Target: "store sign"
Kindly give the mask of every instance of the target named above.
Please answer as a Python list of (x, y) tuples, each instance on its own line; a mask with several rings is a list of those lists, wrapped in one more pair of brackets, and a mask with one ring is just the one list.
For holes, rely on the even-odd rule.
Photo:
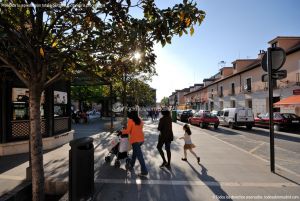
[(295, 89), (297, 90), (293, 90), (293, 95), (300, 95), (300, 89)]

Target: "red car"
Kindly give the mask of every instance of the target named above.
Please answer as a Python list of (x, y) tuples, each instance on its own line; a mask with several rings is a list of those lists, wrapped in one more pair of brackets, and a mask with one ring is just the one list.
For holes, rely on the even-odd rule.
[[(274, 112), (274, 122), (274, 130), (277, 131), (284, 129), (296, 128), (300, 129), (300, 117), (292, 113), (284, 113)], [(255, 119), (255, 126), (266, 127), (268, 128), (269, 126), (269, 115), (267, 112), (266, 114), (262, 114), (258, 115)]]
[(196, 113), (195, 114), (194, 116), (189, 118), (188, 121), (191, 125), (198, 125), (202, 128), (206, 128), (210, 125), (213, 125), (215, 129), (217, 129), (219, 125), (219, 120), (216, 115), (213, 114), (208, 111), (200, 111)]

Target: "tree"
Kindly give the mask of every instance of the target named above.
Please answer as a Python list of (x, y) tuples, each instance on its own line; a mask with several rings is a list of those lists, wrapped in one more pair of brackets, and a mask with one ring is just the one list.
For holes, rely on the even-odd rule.
[[(103, 86), (71, 86), (71, 96), (73, 100), (75, 100), (79, 101), (79, 103), (80, 107), (81, 107), (82, 103), (86, 102), (87, 103), (91, 103), (93, 102), (98, 103), (104, 98), (103, 91)], [(80, 108), (81, 111), (83, 108)]]
[(129, 83), (128, 88), (128, 99), (130, 100), (129, 103), (130, 106), (134, 106), (136, 105), (144, 107), (150, 106), (154, 106), (156, 103), (156, 90), (150, 87), (149, 84), (148, 84), (143, 81), (138, 79), (135, 79)]
[[(51, 0), (46, 1), (38, 0), (23, 0), (21, 6), (18, 0), (3, 0), (0, 6), (0, 67), (10, 68), (29, 89), (30, 95), (30, 131), (32, 175), (32, 187), (33, 201), (44, 201), (44, 193), (43, 149), (40, 122), (40, 99), (42, 91), (64, 75), (71, 74), (80, 70), (88, 71), (94, 74), (113, 77), (115, 71), (118, 79), (122, 74), (124, 93), (126, 90), (128, 77), (133, 79), (142, 72), (146, 74), (156, 73), (154, 67), (155, 59), (153, 52), (153, 42), (160, 42), (163, 46), (171, 41), (173, 35), (181, 35), (189, 31), (191, 35), (195, 32), (193, 27), (196, 23), (200, 25), (206, 14), (197, 8), (195, 3), (184, 0), (182, 4), (177, 4), (172, 8), (158, 9), (153, 0), (139, 0), (136, 5), (132, 5), (130, 0), (95, 0), (77, 0), (73, 1)], [(142, 62), (133, 65), (133, 61), (124, 59), (137, 49), (141, 50), (143, 57)], [(143, 10), (145, 16), (141, 19), (136, 19), (128, 14), (131, 7), (139, 7)]]
[(161, 101), (161, 105), (165, 106), (169, 106), (169, 98), (167, 97), (163, 97), (163, 99)]

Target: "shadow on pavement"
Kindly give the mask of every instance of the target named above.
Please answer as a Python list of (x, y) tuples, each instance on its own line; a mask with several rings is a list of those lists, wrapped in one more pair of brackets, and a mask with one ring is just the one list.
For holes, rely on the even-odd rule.
[(215, 184), (213, 185), (207, 185), (207, 186), (217, 197), (215, 198), (222, 197), (229, 198), (225, 200), (232, 201), (232, 199), (230, 199), (230, 197), (222, 188), (219, 184), (217, 180), (213, 177), (207, 174), (208, 170), (201, 164), (199, 164), (201, 168), (201, 173), (199, 173), (195, 167), (189, 162), (187, 160), (187, 162), (192, 169), (198, 176), (200, 180), (206, 183), (207, 182), (212, 182)]
[(287, 177), (282, 175), (278, 173), (273, 173), (275, 174), (282, 178), (295, 184), (300, 186), (300, 184), (297, 182), (291, 179), (287, 178)]

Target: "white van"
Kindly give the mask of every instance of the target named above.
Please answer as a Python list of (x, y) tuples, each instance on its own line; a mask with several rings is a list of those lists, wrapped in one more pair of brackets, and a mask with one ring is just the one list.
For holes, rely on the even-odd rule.
[(254, 125), (254, 118), (253, 113), (251, 108), (239, 107), (241, 108), (224, 108), (218, 115), (219, 120), (221, 125), (229, 126), (230, 128), (234, 128), (238, 126), (246, 126), (248, 130), (249, 129), (253, 129), (252, 128)]

